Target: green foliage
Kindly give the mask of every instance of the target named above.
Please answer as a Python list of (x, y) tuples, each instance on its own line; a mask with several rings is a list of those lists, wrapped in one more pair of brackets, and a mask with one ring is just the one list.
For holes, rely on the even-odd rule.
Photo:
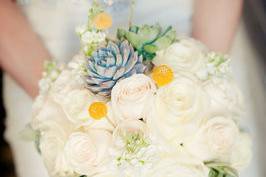
[(130, 134), (126, 136), (124, 141), (126, 142), (126, 149), (128, 153), (134, 153), (138, 152), (141, 148), (146, 147), (149, 145), (146, 141), (143, 136), (137, 133), (138, 134), (133, 134), (135, 133), (131, 134)]
[(104, 12), (104, 10), (100, 4), (95, 0), (94, 0), (92, 5), (90, 9), (89, 10), (88, 16), (90, 20), (97, 16), (99, 14), (103, 12)]
[(222, 54), (217, 53), (213, 52), (212, 52), (208, 54), (208, 62), (213, 64), (215, 67), (219, 67), (221, 64), (225, 63), (228, 59), (228, 57)]
[(216, 162), (205, 162), (205, 164), (208, 168), (209, 166), (210, 171), (209, 173), (209, 177), (238, 177), (238, 172), (227, 164), (226, 163)]
[(40, 131), (36, 131), (34, 143), (38, 153), (41, 154), (40, 143), (41, 136), (41, 132)]
[(100, 5), (101, 4), (96, 1), (98, 0), (94, 0), (92, 5), (90, 9), (89, 8), (88, 19), (89, 17), (88, 28), (89, 30), (93, 30), (94, 28), (92, 22), (93, 19), (99, 14), (103, 12), (104, 12), (104, 10), (102, 6)]
[(34, 130), (30, 124), (27, 124), (25, 128), (20, 132), (20, 135), (21, 139), (25, 140), (26, 141), (34, 142), (34, 144), (39, 154), (40, 153), (41, 155), (40, 144), (41, 132), (38, 130)]
[(120, 156), (116, 158), (118, 166), (123, 165), (121, 164), (125, 162), (131, 164), (133, 160), (137, 162), (141, 165), (144, 165), (145, 163), (145, 159), (142, 158), (143, 154), (139, 154), (141, 151), (141, 149), (146, 148), (150, 145), (142, 134), (138, 133), (129, 133), (123, 137), (123, 141), (125, 144), (125, 150)]
[(138, 27), (140, 26), (131, 26), (128, 30), (122, 29), (118, 29), (117, 34), (118, 39), (121, 40), (128, 40), (138, 52), (139, 54), (143, 56), (144, 60), (152, 60), (155, 56), (157, 51), (164, 49), (171, 45), (172, 43), (176, 41), (176, 31), (170, 26), (165, 29), (164, 29), (158, 24), (154, 25), (145, 25)]
[(55, 81), (60, 73), (61, 73), (61, 70), (58, 64), (54, 61), (52, 61), (48, 60), (44, 62), (44, 74), (43, 76), (47, 78), (49, 78), (52, 80), (50, 81)]

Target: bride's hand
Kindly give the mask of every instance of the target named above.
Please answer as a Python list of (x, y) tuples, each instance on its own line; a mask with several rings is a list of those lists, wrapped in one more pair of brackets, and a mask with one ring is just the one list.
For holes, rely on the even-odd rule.
[(29, 95), (33, 97), (38, 94), (38, 81), (41, 77), (43, 61), (51, 58), (49, 53), (42, 43), (38, 36), (34, 33), (26, 19), (21, 12), (16, 3), (10, 0), (2, 0), (0, 7), (0, 62), (2, 69), (12, 76), (26, 91)]
[(218, 52), (227, 53), (230, 49), (239, 21), (241, 15), (243, 0), (195, 0), (195, 7), (193, 20), (192, 35), (195, 38), (203, 42), (211, 49)]

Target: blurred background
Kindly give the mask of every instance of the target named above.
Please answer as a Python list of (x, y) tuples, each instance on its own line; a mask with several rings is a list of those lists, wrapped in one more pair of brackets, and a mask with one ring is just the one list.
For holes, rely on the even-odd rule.
[[(260, 159), (255, 159), (255, 160), (263, 163), (258, 163), (261, 167), (262, 171), (261, 173), (262, 177), (266, 176), (265, 162), (266, 158), (266, 153), (264, 152), (266, 148), (266, 137), (265, 139), (266, 131), (266, 97), (265, 99), (266, 91), (266, 16), (265, 14), (266, 0), (246, 0), (245, 3), (243, 15), (243, 19), (236, 40), (235, 47), (239, 46), (238, 43), (246, 43), (245, 47), (249, 48), (250, 52), (255, 52), (258, 60), (259, 60), (259, 66), (257, 67), (260, 72), (259, 76), (252, 76), (252, 71), (250, 72), (250, 76), (244, 79), (257, 78), (257, 81), (251, 80), (250, 81), (251, 86), (253, 82), (261, 82), (262, 87), (258, 89), (263, 89), (263, 95), (257, 95), (255, 90), (259, 88), (254, 88), (254, 92), (252, 96), (253, 100), (252, 100), (254, 107), (258, 107), (262, 108), (258, 111), (256, 111), (256, 117), (251, 119), (256, 119), (256, 125), (259, 137), (256, 138), (260, 141), (258, 149), (260, 155), (261, 153)], [(0, 158), (0, 177), (16, 177), (12, 158), (12, 154), (8, 145), (4, 140), (5, 120), (5, 110), (3, 106), (2, 86), (2, 81), (3, 75), (1, 71), (0, 76)], [(247, 62), (251, 65), (255, 65), (254, 58), (250, 58)]]

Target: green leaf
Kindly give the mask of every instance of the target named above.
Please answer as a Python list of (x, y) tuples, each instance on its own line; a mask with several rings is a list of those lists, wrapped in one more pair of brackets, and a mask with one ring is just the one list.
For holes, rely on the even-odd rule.
[(100, 4), (95, 0), (94, 0), (90, 9), (89, 10), (88, 17), (89, 15), (89, 20), (91, 20), (96, 16), (101, 13), (105, 11), (104, 10)]
[(125, 40), (125, 35), (126, 37), (127, 31), (124, 29), (118, 28), (117, 31), (117, 38), (120, 40)]
[(118, 39), (123, 40), (128, 40), (132, 45), (138, 52), (138, 54), (143, 56), (144, 60), (151, 60), (156, 56), (156, 52), (158, 51), (166, 48), (176, 41), (176, 34), (175, 30), (173, 30), (171, 26), (170, 26), (164, 30), (163, 29), (159, 24), (155, 24), (157, 25), (145, 25), (138, 27), (139, 26), (134, 26), (130, 27), (129, 31), (124, 30), (122, 29), (118, 29), (117, 34)]
[(151, 26), (145, 25), (140, 28), (139, 29), (137, 34), (139, 35), (143, 42), (144, 43), (149, 43), (154, 41), (160, 34), (162, 30), (162, 29), (159, 25)]
[(125, 36), (128, 41), (132, 44), (134, 48), (139, 49), (141, 49), (143, 45), (144, 41), (142, 37), (141, 36), (131, 32), (128, 33), (127, 32)]
[(238, 172), (229, 165), (225, 163), (220, 162), (216, 162), (212, 161), (213, 162), (205, 162), (205, 165), (210, 168), (209, 177), (238, 177)]
[(155, 44), (158, 48), (163, 49), (167, 48), (169, 46), (173, 43), (175, 42), (176, 38), (176, 32), (173, 30), (168, 31), (164, 36), (163, 36), (156, 41), (155, 40), (154, 46)]
[(137, 33), (139, 29), (139, 27), (135, 25), (133, 27), (132, 25), (129, 29), (130, 32)]
[(150, 44), (151, 45), (146, 45), (144, 46), (144, 50), (149, 53), (154, 53), (158, 51), (158, 47), (156, 45)]

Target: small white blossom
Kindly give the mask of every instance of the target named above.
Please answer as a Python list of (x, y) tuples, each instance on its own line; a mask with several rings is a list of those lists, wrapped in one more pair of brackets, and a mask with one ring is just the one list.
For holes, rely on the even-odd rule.
[(105, 41), (106, 35), (105, 33), (101, 32), (92, 31), (88, 31), (84, 33), (81, 36), (81, 42), (86, 45), (94, 43), (100, 43)]
[(87, 26), (86, 25), (82, 25), (80, 26), (79, 26), (75, 29), (76, 33), (80, 36), (86, 32), (87, 28)]
[(222, 77), (227, 75), (231, 73), (230, 66), (231, 60), (228, 56), (215, 53), (216, 52), (211, 52), (207, 54), (207, 62), (197, 73), (196, 71), (196, 76), (201, 80), (207, 80), (212, 76), (218, 77)]

